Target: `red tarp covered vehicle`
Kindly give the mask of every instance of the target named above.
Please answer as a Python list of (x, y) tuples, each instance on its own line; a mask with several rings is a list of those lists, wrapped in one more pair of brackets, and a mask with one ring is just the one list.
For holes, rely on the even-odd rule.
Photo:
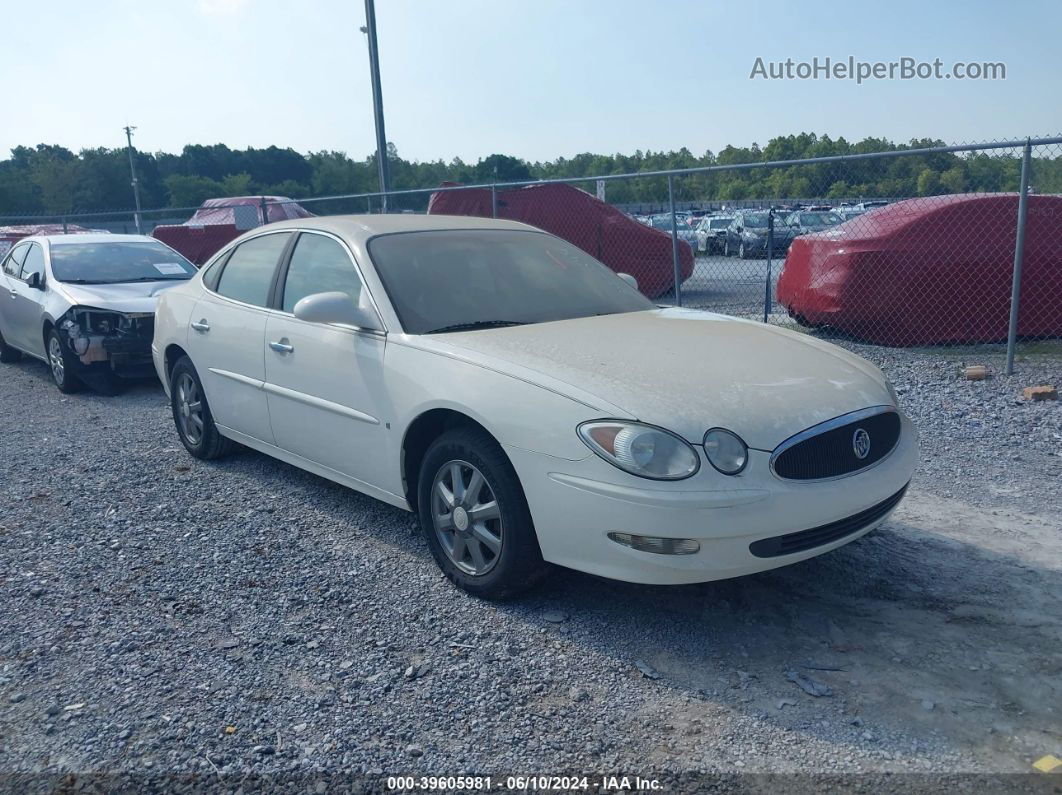
[[(619, 273), (627, 273), (636, 278), (640, 291), (651, 298), (656, 298), (672, 289), (674, 282), (674, 273), (671, 235), (636, 222), (615, 208), (580, 190), (565, 184), (544, 184), (497, 192), (497, 217), (526, 223), (569, 241)], [(427, 211), (432, 214), (492, 217), (492, 194), (487, 188), (434, 192)], [(693, 272), (694, 255), (689, 243), (679, 241), (680, 276), (684, 282)], [(442, 183), (450, 187), (456, 183)]]
[(92, 230), (73, 224), (67, 224), (64, 230), (63, 224), (39, 224), (37, 225), (26, 225), (0, 226), (0, 257), (4, 256), (18, 241), (25, 237), (36, 235), (78, 234), (83, 233), (97, 233), (104, 230)]
[[(812, 326), (828, 326), (872, 343), (891, 345), (991, 342), (1005, 340), (1008, 330), (1018, 203), (1017, 194), (962, 194), (901, 201), (875, 210), (824, 232), (797, 237), (789, 250), (777, 288), (777, 298), (800, 323)], [(1029, 196), (1018, 334), (1025, 337), (1062, 335), (1062, 196)]]
[(197, 266), (201, 266), (224, 245), (247, 230), (262, 224), (263, 202), (267, 223), (290, 219), (312, 217), (311, 213), (290, 199), (277, 196), (246, 196), (242, 197), (218, 198), (206, 200), (189, 220), (180, 225), (158, 226), (152, 231), (152, 236), (178, 251)]

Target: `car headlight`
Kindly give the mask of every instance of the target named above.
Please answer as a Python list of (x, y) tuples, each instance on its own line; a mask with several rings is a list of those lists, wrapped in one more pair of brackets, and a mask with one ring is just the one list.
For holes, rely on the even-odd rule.
[(731, 431), (721, 428), (712, 428), (706, 432), (703, 442), (703, 446), (706, 456), (713, 467), (720, 472), (727, 475), (737, 475), (744, 469), (748, 461), (748, 448), (742, 439)]
[(582, 423), (577, 430), (582, 441), (595, 453), (618, 468), (636, 476), (659, 480), (677, 480), (690, 477), (698, 471), (700, 464), (699, 457), (691, 445), (679, 436), (660, 428), (640, 423), (624, 421), (599, 420)]

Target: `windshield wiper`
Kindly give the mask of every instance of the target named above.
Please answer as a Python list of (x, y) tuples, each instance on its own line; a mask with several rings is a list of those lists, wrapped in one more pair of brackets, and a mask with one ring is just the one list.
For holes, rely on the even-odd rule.
[(93, 285), (104, 284), (107, 282), (102, 282), (98, 280), (82, 279), (57, 279), (62, 283), (84, 285)]
[(481, 329), (525, 325), (525, 323), (520, 321), (494, 320), (483, 320), (481, 321), (468, 322), (449, 325), (431, 330), (425, 333), (432, 334), (452, 331)]
[(139, 277), (131, 279), (125, 279), (114, 281), (109, 283), (114, 284), (127, 283), (160, 281), (173, 280), (184, 280), (191, 278), (191, 274), (186, 274), (179, 276), (175, 275), (171, 276), (151, 276)]

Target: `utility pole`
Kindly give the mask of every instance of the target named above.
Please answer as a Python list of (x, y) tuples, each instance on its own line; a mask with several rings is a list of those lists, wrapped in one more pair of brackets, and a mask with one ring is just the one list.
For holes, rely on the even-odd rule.
[(124, 128), (127, 138), (127, 149), (129, 160), (131, 175), (131, 184), (134, 193), (135, 209), (135, 213), (134, 217), (136, 229), (138, 234), (143, 234), (141, 215), (141, 206), (138, 182), (135, 166), (134, 151), (132, 145), (132, 134), (136, 127), (127, 125)]
[(381, 197), (382, 212), (387, 212), (388, 207), (389, 173), (387, 157), (387, 141), (385, 131), (378, 53), (374, 0), (365, 0), (366, 25), (360, 30), (367, 35), (377, 147), (377, 156)]

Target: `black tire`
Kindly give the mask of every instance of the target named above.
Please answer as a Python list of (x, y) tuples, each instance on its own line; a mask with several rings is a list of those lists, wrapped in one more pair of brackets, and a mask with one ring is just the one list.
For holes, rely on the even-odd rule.
[(73, 362), (73, 353), (63, 341), (57, 331), (53, 327), (46, 336), (46, 352), (48, 359), (48, 364), (55, 384), (60, 391), (65, 394), (71, 394), (80, 391), (83, 385), (74, 370), (76, 366)]
[[(171, 408), (176, 429), (183, 445), (193, 457), (204, 460), (213, 460), (224, 456), (234, 449), (235, 443), (220, 434), (215, 424), (198, 374), (189, 357), (183, 356), (176, 363), (170, 373), (170, 386)], [(201, 427), (197, 427), (191, 419), (192, 410), (186, 412), (186, 399), (189, 404), (198, 403), (198, 416)], [(190, 390), (194, 384), (194, 396)]]
[[(490, 600), (503, 600), (518, 595), (539, 582), (548, 570), (542, 558), (532, 520), (518, 476), (498, 443), (481, 428), (463, 427), (447, 431), (430, 445), (422, 460), (417, 487), (418, 514), (421, 527), (434, 558), (447, 577), (458, 587), (475, 596)], [(491, 568), (483, 574), (470, 573), (459, 566), (444, 547), (440, 536), (448, 531), (437, 531), (433, 516), (433, 494), (437, 478), (455, 462), (465, 463), (470, 474), (473, 467), (480, 472), (497, 506), (500, 524), (494, 525), (501, 540), (500, 549), (490, 561)], [(457, 507), (449, 515), (452, 524)], [(456, 539), (456, 527), (451, 533)], [(486, 547), (480, 546), (481, 556)]]
[(740, 242), (738, 252), (738, 257), (743, 260), (748, 259), (747, 251), (744, 242)]
[(730, 240), (726, 239), (723, 244), (722, 249), (723, 256), (728, 257), (730, 256), (729, 241)]
[(2, 334), (0, 334), (0, 363), (13, 363), (22, 360), (22, 352), (6, 344)]

